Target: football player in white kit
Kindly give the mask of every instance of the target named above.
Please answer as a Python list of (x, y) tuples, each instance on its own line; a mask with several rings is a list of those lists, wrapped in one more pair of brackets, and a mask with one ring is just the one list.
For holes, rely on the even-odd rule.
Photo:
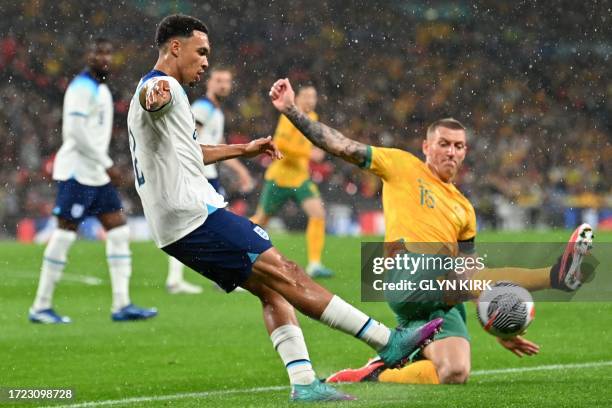
[(293, 307), (310, 317), (361, 340), (373, 348), (387, 365), (396, 366), (406, 361), (410, 354), (429, 341), (442, 323), (442, 319), (436, 319), (418, 328), (392, 330), (368, 316), (315, 282), (295, 263), (285, 258), (271, 243), (267, 232), (247, 219), (225, 210), (225, 201), (208, 182), (204, 173), (204, 165), (236, 157), (251, 157), (264, 153), (276, 158), (282, 157), (270, 137), (254, 140), (247, 144), (221, 145), (200, 145), (197, 141), (196, 123), (186, 94), (181, 84), (195, 85), (207, 68), (210, 49), (207, 27), (198, 18), (182, 15), (172, 15), (163, 19), (157, 28), (156, 39), (159, 55), (153, 70), (142, 78), (131, 101), (128, 116), (128, 130), (135, 174), (135, 186), (143, 204), (143, 208), (155, 242), (162, 250), (216, 283), (229, 293), (239, 285), (259, 298), (262, 304), (264, 321), (273, 344), (285, 365), (292, 386), (291, 400), (302, 401), (344, 400), (352, 398), (316, 378)]
[[(224, 130), (225, 118), (220, 104), (231, 94), (233, 77), (232, 73), (228, 68), (217, 67), (210, 70), (209, 78), (206, 83), (206, 95), (194, 101), (191, 107), (195, 117), (198, 143), (206, 145), (216, 145), (225, 143)], [(169, 266), (166, 287), (170, 294), (198, 294), (202, 292), (202, 287), (185, 281), (183, 271), (183, 264), (174, 258), (169, 256)], [(229, 167), (238, 178), (239, 189), (243, 194), (252, 191), (254, 183), (248, 170), (238, 159), (230, 159), (223, 162), (225, 166)], [(217, 163), (204, 166), (204, 173), (209, 182), (219, 194), (225, 196), (225, 191), (220, 184)]]
[(113, 184), (119, 182), (119, 173), (107, 153), (112, 133), (113, 113), (112, 95), (106, 83), (112, 58), (112, 45), (107, 39), (97, 39), (91, 45), (87, 54), (87, 68), (72, 80), (65, 93), (63, 109), (63, 143), (55, 158), (52, 178), (57, 181), (58, 191), (53, 214), (58, 218), (58, 227), (52, 234), (44, 253), (38, 288), (34, 302), (29, 312), (29, 320), (36, 323), (69, 323), (71, 319), (56, 313), (52, 306), (53, 292), (63, 273), (69, 249), (76, 238), (78, 225), (87, 216), (96, 216), (107, 232), (106, 251), (112, 287), (112, 300), (111, 317), (113, 321), (124, 321), (148, 319), (156, 315), (158, 310), (137, 307), (131, 303), (129, 293), (129, 281), (131, 273), (131, 254), (129, 246), (129, 231), (119, 196)]

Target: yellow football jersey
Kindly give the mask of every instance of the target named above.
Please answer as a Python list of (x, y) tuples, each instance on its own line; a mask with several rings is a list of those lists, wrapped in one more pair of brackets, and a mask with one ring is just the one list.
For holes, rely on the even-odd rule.
[[(273, 137), (274, 142), (283, 155), (283, 159), (275, 161), (269, 166), (265, 174), (265, 179), (274, 181), (277, 186), (282, 187), (299, 187), (310, 178), (309, 171), (309, 163), (313, 145), (289, 120), (286, 116), (281, 115)], [(311, 120), (318, 121), (318, 115), (314, 112), (309, 112), (308, 116)]]
[(386, 231), (385, 242), (392, 242), (402, 239), (408, 243), (426, 242), (431, 243), (441, 243), (447, 255), (458, 255), (457, 242), (474, 238), (476, 234), (476, 217), (473, 207), (466, 197), (451, 183), (445, 183), (432, 173), (425, 163), (410, 153), (399, 149), (372, 147), (368, 145), (368, 155), (363, 167), (383, 179), (383, 207)]

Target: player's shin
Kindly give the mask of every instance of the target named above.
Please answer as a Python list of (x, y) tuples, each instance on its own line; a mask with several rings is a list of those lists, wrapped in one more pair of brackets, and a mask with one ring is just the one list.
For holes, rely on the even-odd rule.
[(306, 230), (307, 252), (309, 264), (320, 264), (325, 238), (325, 218), (313, 217), (309, 217)]
[(316, 378), (315, 373), (312, 367), (302, 331), (300, 327), (292, 324), (287, 324), (277, 328), (271, 333), (270, 337), (275, 348), (279, 354), (286, 368), (291, 384), (307, 385), (313, 383)]
[(56, 229), (52, 234), (44, 253), (39, 283), (35, 300), (32, 307), (33, 310), (38, 311), (51, 308), (54, 289), (62, 274), (66, 263), (67, 254), (69, 249), (74, 242), (77, 236), (76, 232), (62, 229)]
[(107, 258), (111, 280), (113, 301), (112, 302), (112, 311), (116, 312), (122, 308), (130, 304), (129, 289), (129, 281), (131, 274), (131, 254), (129, 246), (129, 228), (126, 224), (112, 229), (107, 233), (106, 250)]
[(170, 287), (183, 281), (183, 265), (180, 261), (173, 257), (169, 255), (169, 263), (168, 274), (166, 284), (166, 286)]
[(381, 349), (388, 343), (391, 332), (389, 328), (365, 314), (339, 297), (334, 295), (326, 307), (320, 318), (320, 321), (331, 327), (352, 335), (368, 344), (377, 351)]

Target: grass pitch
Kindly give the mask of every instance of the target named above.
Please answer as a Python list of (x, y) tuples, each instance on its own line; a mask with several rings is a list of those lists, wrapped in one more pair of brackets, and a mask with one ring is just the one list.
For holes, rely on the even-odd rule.
[[(256, 298), (244, 293), (226, 295), (213, 288), (209, 282), (193, 272), (185, 272), (188, 280), (205, 285), (205, 294), (172, 296), (164, 291), (167, 261), (163, 253), (150, 243), (132, 243), (134, 270), (131, 287), (132, 300), (138, 305), (159, 307), (160, 315), (151, 321), (132, 323), (114, 323), (110, 321), (110, 285), (102, 243), (78, 241), (71, 250), (64, 280), (57, 287), (55, 301), (56, 310), (73, 318), (73, 324), (57, 326), (34, 325), (27, 321), (27, 311), (35, 294), (43, 246), (0, 243), (0, 388), (72, 388), (76, 397), (69, 401), (34, 401), (16, 404), (0, 399), (0, 406), (44, 406), (48, 405), (162, 407), (256, 407), (288, 405), (288, 382), (282, 363), (274, 351), (261, 320), (260, 306)], [(342, 385), (342, 389), (359, 397), (358, 401), (342, 404), (359, 407), (387, 406), (452, 407), (519, 406), (523, 407), (606, 406), (611, 404), (612, 354), (612, 303), (538, 303), (535, 323), (530, 327), (528, 337), (541, 345), (540, 356), (520, 359), (503, 349), (480, 328), (470, 304), (468, 320), (472, 337), (473, 375), (466, 386), (420, 386), (373, 384)], [(341, 368), (361, 366), (373, 352), (364, 344), (300, 315), (315, 370), (321, 378)], [(327, 241), (325, 262), (338, 273), (335, 278), (321, 283), (391, 327), (396, 323), (385, 303), (359, 303), (359, 238), (331, 238)], [(561, 231), (547, 234), (480, 234), (479, 241), (564, 241), (570, 233)], [(304, 236), (271, 234), (275, 245), (291, 258), (303, 263), (305, 259)], [(85, 285), (82, 276), (93, 276), (102, 282), (98, 285)], [(596, 242), (612, 242), (612, 235), (599, 233)]]

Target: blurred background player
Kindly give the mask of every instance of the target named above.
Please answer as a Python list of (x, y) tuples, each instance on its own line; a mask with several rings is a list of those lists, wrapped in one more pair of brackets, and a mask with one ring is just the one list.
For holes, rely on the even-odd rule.
[[(331, 277), (334, 273), (324, 266), (321, 261), (325, 238), (325, 212), (318, 187), (310, 178), (309, 169), (309, 160), (322, 161), (325, 153), (311, 144), (285, 116), (281, 115), (278, 122), (273, 139), (279, 149), (284, 155), (283, 159), (272, 163), (268, 168), (265, 174), (265, 182), (258, 207), (255, 214), (251, 219), (255, 223), (265, 227), (270, 217), (276, 214), (290, 198), (302, 207), (308, 218), (306, 233), (308, 263), (305, 270), (311, 277)], [(318, 121), (318, 116), (315, 110), (317, 102), (317, 92), (314, 86), (309, 85), (299, 88), (295, 101), (300, 110), (306, 114), (311, 120)]]
[[(476, 221), (475, 212), (470, 202), (457, 188), (453, 182), (467, 154), (467, 131), (464, 125), (452, 118), (439, 119), (430, 125), (422, 145), (425, 162), (405, 150), (371, 146), (346, 138), (341, 132), (313, 120), (299, 109), (288, 79), (281, 79), (274, 84), (270, 92), (273, 104), (282, 113), (313, 143), (330, 153), (371, 172), (383, 180), (383, 207), (386, 227), (385, 242), (399, 242), (407, 253), (419, 254), (470, 257), (475, 256)], [(341, 371), (327, 379), (332, 382), (351, 382), (367, 380), (408, 383), (466, 383), (471, 369), (471, 347), (466, 322), (466, 312), (464, 303), (448, 300), (445, 293), (438, 293), (436, 298), (423, 301), (396, 299), (389, 300), (389, 305), (393, 311), (400, 327), (411, 328), (433, 318), (444, 318), (442, 332), (437, 334), (432, 342), (422, 350), (422, 360), (398, 369), (385, 369), (384, 364), (376, 359), (360, 369)], [(577, 250), (576, 242), (592, 242), (592, 230), (588, 224), (583, 224), (574, 231), (564, 252), (555, 266), (537, 269), (517, 268), (486, 268), (473, 274), (472, 279), (490, 279), (495, 282), (503, 280), (511, 281), (531, 291), (552, 288), (568, 291), (576, 290), (580, 283), (580, 264), (584, 255)], [(540, 347), (520, 336), (504, 340), (497, 338), (501, 345), (518, 356), (537, 354)], [(419, 280), (444, 278), (450, 276), (438, 270), (423, 269), (410, 272)], [(424, 242), (434, 252), (423, 252)], [(578, 285), (571, 287), (566, 283), (578, 281)], [(472, 293), (471, 297), (477, 297), (479, 293)]]
[(45, 250), (36, 298), (29, 312), (29, 320), (36, 323), (70, 323), (70, 317), (58, 315), (52, 307), (53, 293), (56, 284), (60, 279), (66, 264), (67, 254), (76, 237), (79, 224), (86, 216), (96, 216), (106, 231), (106, 252), (112, 287), (112, 320), (119, 321), (147, 319), (157, 315), (156, 309), (144, 309), (131, 304), (129, 293), (129, 281), (131, 273), (131, 254), (129, 246), (129, 231), (119, 196), (113, 184), (120, 184), (119, 172), (113, 166), (113, 162), (107, 154), (111, 138), (113, 118), (113, 102), (111, 93), (106, 83), (112, 58), (112, 45), (107, 39), (96, 39), (90, 46), (87, 56), (87, 68), (73, 79), (65, 93), (63, 111), (63, 143), (55, 159), (52, 178), (57, 181), (58, 190), (56, 204), (53, 213), (58, 219), (58, 228), (53, 232)]
[[(228, 68), (216, 67), (211, 70), (209, 78), (206, 84), (206, 95), (196, 100), (192, 105), (192, 110), (195, 116), (198, 142), (204, 145), (216, 145), (225, 143), (224, 130), (225, 117), (221, 108), (221, 104), (231, 93), (233, 82), (233, 74)], [(166, 286), (169, 293), (174, 294), (182, 293), (191, 294), (198, 294), (202, 292), (201, 286), (190, 283), (185, 280), (183, 274), (183, 265), (173, 257), (169, 257), (169, 268)], [(238, 177), (239, 192), (248, 194), (253, 188), (253, 180), (246, 166), (237, 159), (231, 159), (223, 162), (225, 166), (229, 167)], [(205, 176), (219, 194), (225, 195), (225, 191), (220, 183), (217, 163), (205, 165)]]

